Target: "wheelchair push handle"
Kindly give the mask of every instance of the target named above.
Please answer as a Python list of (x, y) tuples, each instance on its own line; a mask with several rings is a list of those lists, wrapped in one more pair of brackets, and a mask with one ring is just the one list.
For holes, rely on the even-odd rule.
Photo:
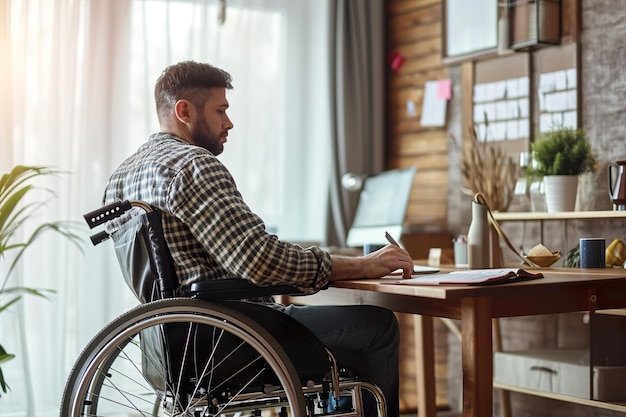
[(139, 207), (146, 212), (152, 212), (153, 210), (152, 206), (142, 201), (132, 200), (125, 200), (112, 203), (92, 211), (83, 215), (85, 220), (92, 229), (113, 219), (120, 216), (133, 207)]
[(97, 209), (83, 215), (83, 217), (91, 229), (98, 226), (103, 224), (110, 220), (119, 216), (130, 209), (132, 206), (130, 201), (126, 200), (125, 201), (121, 201), (110, 204)]
[[(104, 206), (83, 215), (83, 217), (91, 229), (101, 225), (113, 219), (122, 215), (133, 207), (140, 207), (146, 212), (152, 212), (153, 208), (145, 202), (132, 200), (123, 200)], [(110, 236), (106, 231), (102, 231), (90, 237), (91, 240), (94, 246), (108, 239)]]

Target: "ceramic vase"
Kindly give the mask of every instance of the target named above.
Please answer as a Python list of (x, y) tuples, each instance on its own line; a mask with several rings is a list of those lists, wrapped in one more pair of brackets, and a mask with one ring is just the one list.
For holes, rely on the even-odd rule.
[(543, 177), (545, 191), (546, 207), (548, 212), (555, 212), (574, 211), (575, 209), (579, 176), (554, 175)]
[(486, 206), (475, 200), (472, 200), (472, 218), (467, 236), (468, 244), (468, 264), (470, 269), (490, 268), (490, 239), (488, 213)]

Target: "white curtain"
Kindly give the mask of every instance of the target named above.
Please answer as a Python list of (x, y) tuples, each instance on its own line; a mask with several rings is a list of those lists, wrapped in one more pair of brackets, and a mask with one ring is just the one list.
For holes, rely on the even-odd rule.
[[(0, 174), (19, 163), (52, 166), (68, 173), (41, 184), (54, 190), (58, 197), (39, 220), (80, 219), (82, 214), (98, 206), (108, 174), (157, 129), (152, 93), (153, 82), (165, 66), (186, 59), (209, 62), (232, 72), (235, 88), (229, 96), (234, 127), (222, 159), (230, 167), (247, 201), (281, 237), (292, 240), (322, 240), (328, 178), (328, 126), (326, 54), (327, 1), (253, 0), (228, 0), (225, 24), (218, 24), (219, 0), (0, 0), (0, 94), (3, 102), (0, 114)], [(25, 261), (11, 278), (11, 284), (56, 290), (49, 300), (29, 297), (7, 313), (0, 314), (0, 342), (18, 357), (1, 368), (12, 390), (0, 399), (0, 416), (56, 416), (66, 378), (75, 359), (91, 337), (109, 321), (136, 303), (125, 287), (110, 247), (104, 244), (94, 248), (86, 239), (82, 252), (56, 235), (48, 235), (27, 253)]]

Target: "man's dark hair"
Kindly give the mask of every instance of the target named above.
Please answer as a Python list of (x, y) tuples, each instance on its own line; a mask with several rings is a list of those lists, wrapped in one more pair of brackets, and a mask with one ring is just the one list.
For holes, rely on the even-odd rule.
[(165, 69), (157, 80), (155, 87), (155, 95), (156, 107), (159, 121), (171, 111), (177, 101), (181, 99), (189, 100), (192, 104), (200, 109), (204, 108), (206, 90), (213, 88), (221, 88), (232, 89), (231, 78), (230, 74), (223, 70), (208, 64), (191, 61), (185, 61), (170, 66)]

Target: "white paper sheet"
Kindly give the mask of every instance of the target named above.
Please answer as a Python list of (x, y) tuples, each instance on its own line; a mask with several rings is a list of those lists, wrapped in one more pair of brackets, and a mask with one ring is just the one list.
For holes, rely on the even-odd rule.
[(428, 81), (425, 83), (424, 94), (424, 98), (420, 122), (422, 126), (435, 126), (440, 127), (445, 126), (446, 120), (446, 114), (447, 100), (438, 97), (438, 91), (439, 81)]

